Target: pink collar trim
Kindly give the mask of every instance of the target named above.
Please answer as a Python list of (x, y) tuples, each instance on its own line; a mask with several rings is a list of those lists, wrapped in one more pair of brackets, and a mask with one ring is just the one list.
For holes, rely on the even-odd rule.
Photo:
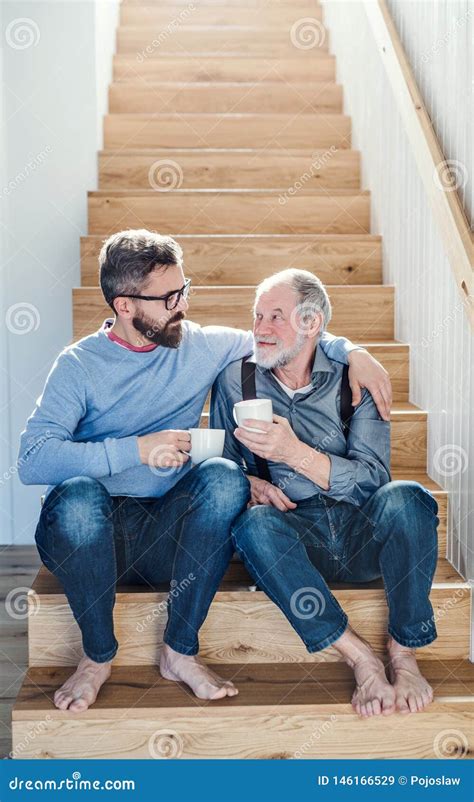
[(113, 332), (108, 330), (113, 325), (111, 319), (106, 319), (108, 320), (104, 321), (103, 328), (109, 339), (127, 349), (136, 352), (146, 352), (151, 351), (157, 348), (157, 344), (153, 343), (143, 346), (135, 346), (121, 338)]

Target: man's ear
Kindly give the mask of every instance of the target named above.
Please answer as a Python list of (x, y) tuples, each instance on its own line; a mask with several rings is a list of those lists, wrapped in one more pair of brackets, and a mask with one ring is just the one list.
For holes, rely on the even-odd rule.
[(323, 323), (323, 318), (322, 314), (318, 312), (314, 316), (311, 321), (310, 325), (308, 326), (307, 333), (308, 338), (313, 339), (319, 336), (321, 332)]
[(115, 310), (116, 315), (128, 318), (132, 317), (132, 313), (130, 301), (127, 297), (119, 296), (113, 302)]

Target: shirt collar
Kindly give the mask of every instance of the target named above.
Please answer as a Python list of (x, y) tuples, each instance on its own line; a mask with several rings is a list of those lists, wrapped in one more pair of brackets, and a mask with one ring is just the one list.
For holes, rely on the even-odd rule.
[(135, 352), (148, 352), (154, 350), (158, 347), (156, 343), (151, 343), (144, 346), (134, 346), (121, 338), (110, 330), (114, 323), (114, 318), (107, 318), (102, 325), (102, 330), (110, 340), (116, 343), (122, 347)]

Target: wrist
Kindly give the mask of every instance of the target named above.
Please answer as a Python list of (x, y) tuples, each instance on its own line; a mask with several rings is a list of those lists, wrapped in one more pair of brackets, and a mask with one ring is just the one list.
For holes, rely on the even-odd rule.
[(349, 366), (350, 365), (355, 355), (362, 352), (364, 354), (368, 354), (368, 350), (361, 346), (354, 346), (349, 352), (347, 357), (348, 361)]
[(292, 450), (290, 455), (287, 461), (287, 465), (291, 468), (298, 471), (301, 466), (301, 464), (308, 455), (308, 451), (312, 451), (313, 449), (302, 441), (298, 439), (296, 444)]

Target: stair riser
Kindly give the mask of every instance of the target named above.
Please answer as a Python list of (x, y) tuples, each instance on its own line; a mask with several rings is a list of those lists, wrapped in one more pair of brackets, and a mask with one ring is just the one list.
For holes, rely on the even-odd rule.
[(190, 86), (179, 84), (144, 86), (140, 84), (116, 83), (109, 88), (109, 113), (164, 113), (168, 112), (201, 113), (295, 113), (299, 114), (312, 113), (342, 113), (342, 88), (331, 84), (305, 85), (289, 85), (281, 84), (270, 88), (260, 84), (254, 85), (210, 84)]
[(468, 703), (433, 703), (429, 713), (411, 716), (408, 728), (406, 715), (391, 715), (389, 722), (383, 715), (364, 721), (362, 737), (361, 723), (348, 705), (336, 705), (287, 707), (283, 705), (253, 708), (199, 706), (193, 711), (150, 711), (146, 714), (136, 710), (118, 710), (115, 714), (105, 711), (101, 716), (84, 718), (82, 714), (51, 720), (39, 727), (39, 717), (13, 722), (13, 744), (22, 758), (38, 758), (73, 759), (78, 757), (93, 759), (152, 759), (154, 743), (170, 744), (172, 757), (185, 759), (227, 758), (250, 759), (324, 759), (406, 758), (440, 758), (436, 746), (441, 731), (462, 732), (467, 738), (473, 729), (473, 706)]
[[(393, 338), (393, 312), (394, 296), (393, 287), (383, 286), (370, 288), (355, 287), (351, 288), (333, 287), (330, 294), (333, 310), (330, 329), (333, 334), (340, 334), (356, 341), (366, 341), (389, 340)], [(235, 288), (231, 295), (223, 288), (198, 288), (193, 291), (187, 316), (202, 325), (225, 325), (248, 329), (253, 325), (252, 307), (253, 301), (253, 288)], [(76, 338), (94, 331), (111, 312), (105, 303), (101, 291), (95, 288), (75, 288), (73, 292), (74, 334)]]
[(365, 194), (333, 195), (296, 195), (281, 204), (277, 193), (265, 195), (212, 194), (206, 195), (166, 192), (154, 193), (150, 190), (150, 194), (121, 196), (89, 195), (89, 234), (110, 233), (127, 228), (150, 228), (164, 234), (173, 232), (178, 233), (208, 234), (213, 233), (273, 234), (298, 233), (359, 234), (368, 233), (370, 224), (370, 196)]
[(287, 30), (276, 27), (249, 28), (242, 30), (236, 27), (203, 27), (197, 30), (183, 25), (175, 29), (171, 37), (151, 35), (148, 27), (131, 27), (121, 26), (117, 32), (117, 54), (124, 55), (158, 58), (163, 57), (170, 53), (176, 56), (183, 53), (196, 54), (212, 53), (237, 54), (260, 57), (279, 58), (303, 58), (312, 63), (315, 57), (328, 52), (330, 40), (328, 31), (318, 26), (319, 36), (317, 46), (308, 49), (298, 48), (293, 45)]
[[(216, 595), (200, 634), (200, 654), (208, 663), (268, 663), (338, 661), (342, 658), (333, 647), (310, 655), (281, 611), (261, 592), (220, 592)], [(143, 600), (122, 601), (127, 595), (118, 593), (114, 612), (115, 633), (120, 645), (115, 661), (117, 665), (151, 665), (157, 663), (167, 616), (165, 593), (146, 593)], [(76, 665), (82, 652), (80, 632), (65, 597), (54, 595), (31, 599), (34, 613), (29, 617), (29, 666), (55, 666)], [(431, 595), (438, 635), (435, 641), (417, 652), (419, 659), (464, 659), (468, 658), (470, 601), (469, 589), (460, 587), (433, 588)], [(359, 634), (368, 639), (377, 653), (383, 655), (387, 637), (387, 610), (384, 591), (362, 589), (356, 592), (352, 590), (335, 590), (334, 595), (348, 615), (351, 624)]]
[[(381, 253), (381, 242), (375, 237), (366, 239), (348, 238), (344, 240), (337, 237), (324, 237), (320, 240), (314, 237), (267, 237), (233, 238), (206, 236), (194, 237), (176, 237), (183, 249), (187, 272), (192, 278), (194, 285), (255, 285), (273, 273), (288, 267), (312, 270), (325, 285), (344, 284), (382, 284)], [(82, 286), (98, 286), (98, 255), (103, 242), (103, 236), (81, 237)]]
[(113, 81), (193, 81), (260, 82), (264, 81), (289, 83), (294, 82), (336, 82), (335, 60), (332, 56), (321, 54), (310, 63), (301, 58), (254, 59), (250, 57), (242, 58), (230, 56), (224, 58), (203, 56), (196, 57), (178, 58), (171, 56), (161, 58), (149, 57), (144, 60), (126, 56), (118, 56), (114, 58)]
[[(153, 32), (162, 29), (166, 30), (173, 21), (180, 22), (187, 25), (253, 25), (263, 25), (287, 27), (289, 36), (291, 26), (301, 18), (305, 11), (304, 7), (277, 7), (269, 5), (263, 8), (256, 8), (248, 6), (241, 8), (234, 6), (227, 7), (223, 4), (222, 6), (195, 6), (186, 12), (186, 5), (176, 6), (167, 8), (126, 5), (121, 6), (120, 24), (131, 26), (150, 25), (150, 39), (154, 38)], [(322, 20), (322, 11), (320, 6), (311, 6), (311, 17), (317, 20)], [(308, 3), (308, 15), (310, 7)]]
[(339, 189), (360, 189), (359, 153), (347, 149), (334, 152), (320, 150), (311, 155), (294, 157), (282, 155), (225, 152), (221, 153), (206, 151), (196, 154), (180, 151), (163, 151), (157, 155), (134, 155), (106, 153), (99, 156), (99, 189), (149, 189), (164, 190), (175, 187), (175, 169), (181, 170), (180, 188), (204, 188), (250, 189), (280, 188), (294, 192), (303, 186), (308, 189), (334, 188)]
[(351, 126), (350, 119), (342, 115), (250, 115), (246, 116), (196, 115), (166, 115), (156, 117), (135, 115), (109, 115), (104, 118), (104, 145), (105, 149), (148, 148), (177, 148), (184, 147), (215, 148), (223, 147), (234, 148), (290, 148), (327, 149), (331, 152), (340, 149), (350, 149)]

